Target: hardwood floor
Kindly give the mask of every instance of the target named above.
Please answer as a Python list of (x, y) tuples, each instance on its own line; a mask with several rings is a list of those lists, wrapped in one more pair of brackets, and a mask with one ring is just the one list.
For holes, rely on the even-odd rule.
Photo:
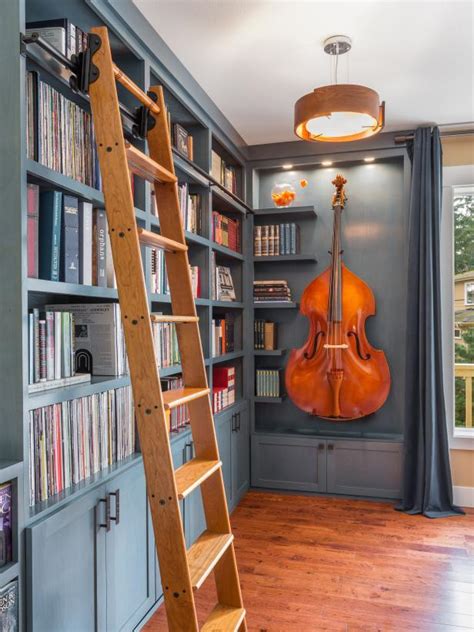
[[(474, 628), (474, 513), (471, 509), (466, 516), (434, 520), (395, 512), (390, 503), (316, 497), (249, 492), (232, 515), (232, 521), (249, 632), (317, 632), (326, 630), (352, 632), (400, 631), (453, 632)], [(202, 616), (215, 604), (214, 584), (210, 579), (197, 594), (198, 608)], [(143, 629), (147, 632), (159, 632), (168, 630), (162, 607)]]

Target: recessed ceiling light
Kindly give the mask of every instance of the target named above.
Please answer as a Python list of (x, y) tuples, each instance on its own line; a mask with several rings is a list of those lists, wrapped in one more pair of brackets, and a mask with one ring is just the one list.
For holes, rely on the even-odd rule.
[(375, 158), (373, 157), (365, 157), (364, 160), (367, 164), (368, 163), (374, 162)]
[(333, 162), (328, 160), (322, 161), (322, 166), (332, 166)]
[(292, 164), (286, 163), (288, 164), (284, 164), (283, 163), (282, 168), (287, 170), (289, 169), (292, 169), (293, 168), (293, 164)]

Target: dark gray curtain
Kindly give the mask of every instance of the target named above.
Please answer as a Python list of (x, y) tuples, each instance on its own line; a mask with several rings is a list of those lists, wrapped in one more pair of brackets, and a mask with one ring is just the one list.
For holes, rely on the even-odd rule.
[(405, 422), (405, 451), (402, 501), (397, 509), (413, 514), (421, 513), (431, 518), (448, 516), (464, 512), (453, 505), (445, 404), (444, 395), (441, 338), (440, 259), (440, 232), (442, 185), (442, 150), (438, 128), (418, 128), (408, 148), (412, 164), (409, 221), (408, 289)]

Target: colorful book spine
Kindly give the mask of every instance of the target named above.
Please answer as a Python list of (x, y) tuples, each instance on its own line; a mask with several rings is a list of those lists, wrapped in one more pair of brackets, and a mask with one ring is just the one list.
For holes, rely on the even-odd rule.
[(55, 191), (45, 191), (40, 193), (39, 216), (39, 274), (42, 279), (53, 281), (60, 281), (60, 259), (61, 237), (61, 222), (62, 196), (61, 192)]
[(61, 252), (61, 270), (60, 279), (65, 282), (77, 284), (79, 281), (79, 202), (76, 197), (64, 194), (62, 197), (63, 202), (62, 215)]
[(38, 252), (39, 208), (39, 188), (37, 184), (28, 183), (27, 188), (27, 274), (29, 278), (38, 278), (39, 272)]

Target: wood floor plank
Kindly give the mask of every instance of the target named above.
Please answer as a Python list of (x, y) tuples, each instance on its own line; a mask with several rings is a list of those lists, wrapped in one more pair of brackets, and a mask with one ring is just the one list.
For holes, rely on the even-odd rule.
[[(434, 520), (396, 512), (391, 503), (258, 492), (249, 492), (231, 517), (249, 632), (460, 632), (474, 631), (474, 513), (469, 509), (466, 516)], [(196, 595), (201, 624), (216, 602), (211, 582), (207, 582)], [(147, 632), (163, 632), (167, 630), (164, 614), (160, 609), (143, 629)]]

